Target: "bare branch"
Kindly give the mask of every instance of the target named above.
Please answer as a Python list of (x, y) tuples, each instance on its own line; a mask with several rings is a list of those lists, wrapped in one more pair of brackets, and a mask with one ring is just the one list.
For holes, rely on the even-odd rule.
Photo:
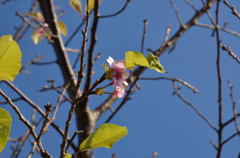
[(43, 147), (41, 141), (42, 140), (38, 140), (37, 137), (36, 133), (34, 129), (35, 127), (31, 125), (31, 124), (23, 115), (18, 108), (5, 93), (0, 89), (0, 95), (6, 100), (16, 113), (18, 116), (20, 121), (24, 123), (26, 126), (27, 127), (29, 128), (31, 134), (34, 138), (37, 143), (38, 146), (40, 150), (41, 154), (44, 158), (49, 158), (51, 157), (48, 153)]
[(215, 26), (216, 38), (217, 55), (216, 60), (217, 73), (218, 89), (218, 148), (216, 158), (221, 158), (222, 151), (223, 145), (222, 146), (223, 132), (223, 114), (222, 95), (222, 83), (221, 66), (221, 56), (220, 52), (221, 44), (219, 31), (217, 26), (219, 25), (219, 10), (220, 0), (217, 0), (216, 8), (215, 13), (215, 24), (212, 20), (213, 25)]

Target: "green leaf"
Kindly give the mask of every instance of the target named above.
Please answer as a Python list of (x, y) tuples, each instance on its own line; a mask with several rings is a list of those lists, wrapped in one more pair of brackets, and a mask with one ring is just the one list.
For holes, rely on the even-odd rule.
[(132, 69), (136, 66), (142, 66), (147, 67), (161, 73), (165, 73), (164, 67), (161, 65), (159, 59), (154, 54), (150, 53), (146, 59), (144, 56), (141, 52), (131, 51), (129, 51), (125, 53), (125, 56), (126, 68)]
[(29, 16), (35, 20), (39, 22), (43, 22), (44, 21), (44, 17), (43, 16), (40, 12), (35, 12), (31, 11), (29, 12), (25, 15)]
[(110, 69), (109, 68), (106, 64), (102, 64), (103, 67), (105, 72), (106, 72)]
[(81, 14), (82, 11), (82, 7), (81, 0), (69, 0), (69, 5), (77, 12)]
[(68, 153), (66, 153), (64, 157), (65, 158), (72, 158), (72, 155)]
[(113, 144), (117, 142), (121, 139), (127, 135), (128, 131), (126, 127), (119, 126), (114, 124), (104, 123), (106, 124), (103, 124), (98, 128), (82, 142), (80, 146), (80, 150), (83, 151), (90, 149), (101, 147), (110, 148)]
[(158, 57), (157, 58), (154, 54), (150, 53), (147, 57), (147, 60), (151, 69), (153, 69), (158, 72), (163, 73), (167, 72), (165, 71), (163, 66), (161, 65), (159, 60)]
[(111, 79), (112, 73), (112, 72), (106, 64), (102, 64), (103, 68), (104, 66), (105, 76), (106, 79)]
[(6, 145), (7, 144), (10, 133), (11, 126), (12, 120), (12, 119), (9, 113), (4, 109), (0, 108), (0, 117), (1, 115), (0, 120), (0, 152), (2, 152), (2, 151)]
[(16, 41), (14, 41), (11, 35), (5, 35), (0, 37), (0, 81), (3, 80), (9, 80), (14, 81), (15, 78), (17, 74), (18, 74), (21, 67), (21, 58), (22, 54), (20, 49)]
[(63, 21), (58, 21), (57, 24), (57, 26), (61, 34), (63, 34), (65, 37), (67, 34), (67, 28), (65, 24), (66, 23), (61, 22)]
[(136, 66), (142, 66), (149, 67), (149, 64), (147, 60), (141, 52), (131, 51), (129, 51), (125, 53), (125, 56), (126, 68), (132, 69)]

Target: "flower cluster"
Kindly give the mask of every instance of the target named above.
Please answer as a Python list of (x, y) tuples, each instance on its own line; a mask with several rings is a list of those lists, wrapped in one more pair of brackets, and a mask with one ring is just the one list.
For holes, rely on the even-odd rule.
[(113, 72), (111, 76), (111, 78), (113, 81), (113, 83), (115, 90), (114, 94), (118, 97), (120, 98), (124, 96), (125, 92), (125, 87), (129, 85), (128, 84), (126, 80), (129, 76), (129, 74), (125, 66), (125, 62), (123, 61), (114, 61), (114, 59), (113, 58), (109, 56), (109, 58), (107, 60), (108, 63), (111, 71)]

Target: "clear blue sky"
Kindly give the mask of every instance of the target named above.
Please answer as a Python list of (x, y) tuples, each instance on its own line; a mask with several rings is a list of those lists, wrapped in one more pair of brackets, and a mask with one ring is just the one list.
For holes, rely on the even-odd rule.
[[(116, 144), (110, 149), (105, 149), (101, 148), (94, 151), (96, 158), (110, 158), (112, 153), (116, 153), (119, 158), (150, 158), (153, 152), (159, 152), (159, 157), (172, 158), (178, 157), (187, 158), (206, 158), (215, 157), (215, 150), (209, 142), (212, 141), (217, 142), (217, 135), (187, 106), (180, 101), (176, 96), (172, 96), (173, 91), (171, 81), (140, 81), (141, 90), (136, 92), (127, 104), (114, 118), (111, 122), (128, 127), (129, 133), (125, 138)], [(147, 19), (149, 23), (147, 33), (145, 44), (145, 48), (157, 49), (162, 42), (165, 32), (165, 27), (170, 25), (172, 28), (171, 35), (179, 28), (179, 24), (171, 7), (167, 0), (133, 0), (125, 11), (117, 17), (101, 20), (99, 26), (97, 35), (98, 39), (95, 54), (99, 52), (104, 53), (103, 57), (95, 63), (95, 78), (100, 77), (103, 72), (102, 63), (105, 63), (109, 55), (118, 60), (124, 58), (124, 52), (131, 50), (136, 51), (140, 50), (141, 39), (143, 28), (143, 20)], [(162, 76), (173, 77), (178, 77), (190, 83), (201, 91), (197, 94), (193, 94), (189, 89), (185, 88), (181, 90), (183, 96), (196, 105), (211, 121), (217, 125), (217, 77), (215, 59), (216, 61), (216, 43), (215, 38), (211, 37), (212, 31), (197, 27), (193, 27), (179, 40), (173, 52), (164, 54), (160, 59), (168, 74), (160, 74), (149, 69), (142, 75), (146, 77), (158, 77)], [(14, 84), (23, 90), (28, 96), (42, 107), (48, 102), (56, 104), (57, 95), (53, 92), (40, 93), (36, 92), (45, 85), (45, 80), (51, 78), (55, 79), (58, 86), (62, 84), (61, 74), (57, 65), (50, 66), (28, 66), (29, 74), (20, 74), (16, 79)], [(236, 100), (239, 105), (240, 84), (239, 65), (228, 56), (225, 52), (221, 52), (222, 56), (223, 94), (224, 121), (232, 117), (231, 104), (227, 82), (229, 79), (234, 84)], [(0, 5), (0, 16), (1, 24), (0, 35), (9, 34), (15, 35), (15, 26), (19, 26), (22, 22), (15, 14), (16, 11), (26, 13), (30, 7), (32, 1), (18, 0), (14, 0), (6, 5)], [(55, 60), (55, 55), (52, 48), (46, 40), (41, 41), (39, 45), (35, 46), (31, 40), (31, 28), (20, 43), (23, 54), (23, 64), (27, 63), (38, 53), (43, 57), (43, 61), (51, 61)], [(63, 39), (68, 39), (68, 37), (81, 21), (81, 17), (69, 6), (66, 0), (55, 1), (56, 5), (65, 11), (64, 15), (59, 18), (67, 24), (69, 35)], [(50, 127), (50, 131), (43, 137), (43, 145), (57, 158), (59, 154), (59, 145), (61, 142), (59, 135)], [(228, 27), (239, 32), (240, 25), (236, 18), (232, 16), (230, 12), (225, 6), (221, 5), (220, 25), (228, 21)], [(121, 8), (125, 1), (121, 0), (105, 0), (101, 6), (101, 14), (103, 15), (112, 13)], [(239, 138), (237, 137), (224, 147), (223, 154), (223, 158), (235, 158), (240, 150), (239, 147)], [(14, 118), (12, 128), (11, 137), (17, 137), (24, 133), (26, 129), (18, 119), (12, 110), (7, 105), (1, 106), (9, 110)], [(240, 53), (239, 46), (240, 39), (231, 35), (225, 33), (221, 33), (221, 38), (225, 44), (229, 44), (236, 53)], [(182, 1), (176, 0), (180, 13), (184, 23), (188, 21), (194, 13), (191, 8)], [(65, 104), (59, 111), (56, 122), (58, 125), (65, 121), (69, 105)], [(21, 101), (16, 103), (29, 120), (32, 109), (28, 105)], [(92, 96), (89, 106), (94, 107), (100, 104), (106, 96)], [(79, 48), (81, 43), (81, 35), (79, 34), (70, 44), (70, 48)], [(8, 89), (4, 84), (0, 84), (0, 86), (7, 94), (13, 98), (16, 96), (14, 92)], [(231, 125), (224, 132), (224, 139), (232, 134), (235, 126)], [(7, 158), (11, 152), (8, 145), (5, 150), (0, 154), (0, 158)], [(26, 144), (20, 157), (24, 157), (30, 152), (29, 143)], [(99, 121), (98, 125), (104, 122), (110, 114), (108, 111)], [(196, 7), (200, 8), (201, 4), (200, 0), (191, 0)], [(210, 24), (206, 15), (200, 19), (200, 22)], [(240, 8), (240, 3), (235, 2), (235, 7)], [(69, 54), (73, 62), (75, 54)], [(73, 124), (71, 134), (75, 128), (74, 119)], [(119, 100), (113, 107), (117, 107)], [(36, 153), (33, 157), (40, 157)], [(211, 10), (212, 14), (215, 10)]]

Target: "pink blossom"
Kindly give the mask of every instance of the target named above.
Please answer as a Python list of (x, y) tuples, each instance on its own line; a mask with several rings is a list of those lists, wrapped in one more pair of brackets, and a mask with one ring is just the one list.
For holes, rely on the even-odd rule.
[(45, 34), (45, 30), (41, 27), (37, 29), (37, 32), (39, 36), (43, 36)]
[(107, 61), (110, 67), (110, 70), (113, 72), (111, 77), (113, 81), (113, 85), (115, 89), (115, 90), (114, 94), (118, 97), (120, 98), (124, 96), (125, 92), (125, 87), (128, 86), (127, 79), (129, 77), (129, 73), (128, 73), (126, 68), (125, 66), (125, 62), (123, 61), (114, 61), (114, 59), (113, 58), (109, 56), (109, 59), (108, 57)]

